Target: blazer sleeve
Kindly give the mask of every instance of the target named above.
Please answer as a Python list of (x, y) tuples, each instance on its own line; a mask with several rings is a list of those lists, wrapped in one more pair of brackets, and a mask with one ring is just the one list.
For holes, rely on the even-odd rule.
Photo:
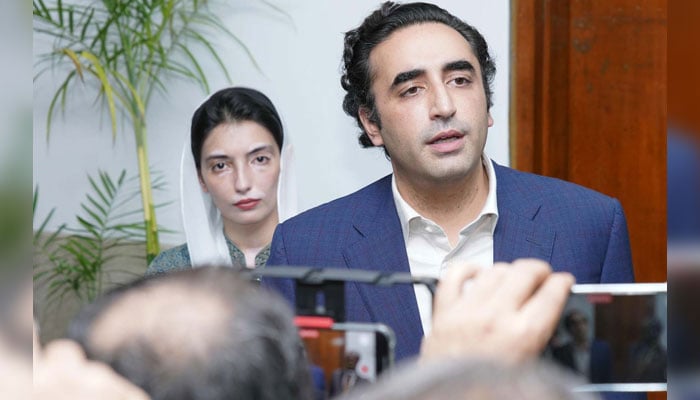
[(610, 229), (609, 240), (607, 249), (601, 274), (601, 283), (625, 283), (634, 282), (634, 276), (628, 232), (626, 220), (621, 204), (617, 199), (613, 199), (613, 217)]

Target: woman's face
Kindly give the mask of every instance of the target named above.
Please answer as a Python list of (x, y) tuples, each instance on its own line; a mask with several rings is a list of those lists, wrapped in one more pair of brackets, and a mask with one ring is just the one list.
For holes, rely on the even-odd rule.
[(201, 152), (200, 183), (203, 190), (211, 195), (214, 203), (221, 213), (225, 222), (225, 226), (258, 224), (273, 219), (277, 220), (277, 191), (280, 168), (280, 150), (271, 133), (258, 123), (251, 121), (224, 123), (215, 127), (204, 141)]

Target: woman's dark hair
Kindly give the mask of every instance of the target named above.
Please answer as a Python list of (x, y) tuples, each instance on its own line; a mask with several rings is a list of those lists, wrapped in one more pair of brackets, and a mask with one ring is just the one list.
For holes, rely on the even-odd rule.
[(359, 141), (363, 147), (372, 147), (373, 145), (362, 125), (359, 115), (360, 106), (368, 109), (370, 121), (381, 126), (373, 95), (370, 90), (371, 80), (369, 61), (370, 52), (396, 30), (411, 25), (433, 22), (442, 23), (458, 31), (470, 45), (480, 64), (488, 109), (492, 106), (492, 84), (496, 70), (495, 64), (489, 53), (487, 44), (484, 38), (475, 28), (436, 5), (425, 3), (413, 3), (399, 4), (387, 1), (365, 19), (359, 27), (346, 33), (344, 40), (342, 87), (347, 91), (343, 103), (343, 109), (349, 115), (355, 118), (361, 130)]
[(269, 98), (257, 90), (241, 87), (232, 87), (217, 91), (204, 102), (195, 112), (192, 118), (191, 133), (191, 148), (197, 170), (200, 170), (201, 152), (204, 142), (212, 130), (220, 124), (247, 121), (252, 121), (259, 124), (268, 130), (272, 135), (280, 150), (282, 149), (284, 136), (281, 120), (277, 111)]

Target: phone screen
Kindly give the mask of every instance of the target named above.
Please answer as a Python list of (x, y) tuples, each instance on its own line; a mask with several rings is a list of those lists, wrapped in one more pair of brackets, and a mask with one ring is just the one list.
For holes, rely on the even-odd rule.
[(599, 391), (647, 391), (666, 390), (667, 347), (666, 284), (602, 284), (598, 285), (575, 285), (568, 300), (558, 326), (545, 351), (544, 357), (580, 376), (588, 383), (583, 389)]
[(358, 386), (374, 382), (381, 373), (392, 366), (393, 360), (394, 336), (390, 328), (384, 324), (372, 323), (334, 323), (328, 319), (321, 317), (297, 317), (296, 322), (306, 349), (317, 399), (326, 399), (342, 394)]

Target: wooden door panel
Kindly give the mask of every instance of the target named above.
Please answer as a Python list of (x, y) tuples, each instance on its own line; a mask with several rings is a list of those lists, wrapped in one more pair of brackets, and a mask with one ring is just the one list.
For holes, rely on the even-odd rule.
[(579, 183), (619, 199), (624, 207), (628, 221), (637, 281), (666, 281), (666, 275), (666, 16), (666, 0), (573, 0), (569, 1), (543, 0), (514, 0), (514, 8), (511, 122), (511, 161), (515, 168)]

